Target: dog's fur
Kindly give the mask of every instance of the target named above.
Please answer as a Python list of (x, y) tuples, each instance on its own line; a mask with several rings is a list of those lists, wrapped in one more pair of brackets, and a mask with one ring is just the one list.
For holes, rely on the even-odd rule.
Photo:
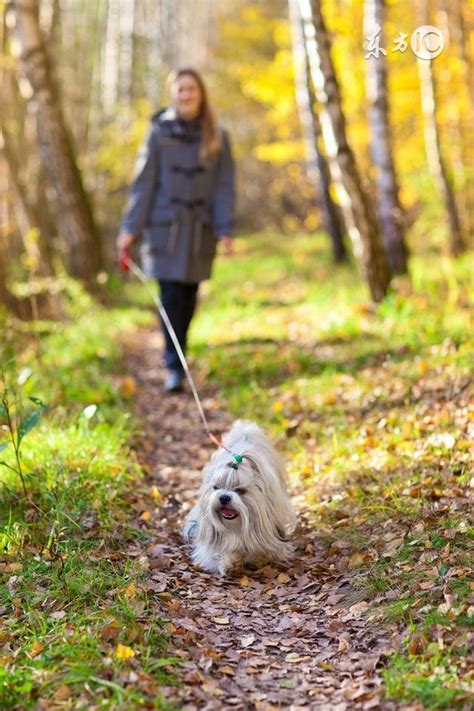
[(255, 423), (238, 420), (223, 438), (223, 443), (232, 453), (243, 455), (243, 461), (234, 468), (230, 466), (233, 461), (232, 455), (222, 447), (215, 452), (203, 472), (203, 482), (198, 495), (198, 501), (187, 518), (183, 533), (185, 537), (192, 545), (192, 559), (199, 566), (208, 571), (217, 571), (224, 575), (245, 564), (259, 564), (264, 560), (284, 562), (291, 558), (293, 547), (287, 538), (294, 528), (295, 516), (286, 488), (286, 476), (284, 464), (266, 435)]

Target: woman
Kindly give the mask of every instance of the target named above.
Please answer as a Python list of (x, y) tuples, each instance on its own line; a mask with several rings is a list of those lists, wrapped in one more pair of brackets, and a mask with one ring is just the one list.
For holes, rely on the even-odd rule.
[[(139, 153), (133, 182), (117, 242), (119, 250), (128, 249), (135, 240), (142, 238), (141, 253), (144, 271), (159, 282), (162, 301), (184, 352), (189, 327), (195, 308), (199, 282), (210, 277), (217, 242), (222, 243), (224, 252), (231, 254), (234, 199), (234, 167), (228, 134), (217, 125), (202, 78), (194, 69), (186, 68), (175, 73), (168, 79), (172, 106), (152, 116), (150, 129)], [(162, 321), (165, 344), (165, 360), (168, 370), (165, 388), (168, 392), (181, 391), (184, 373), (178, 355)]]

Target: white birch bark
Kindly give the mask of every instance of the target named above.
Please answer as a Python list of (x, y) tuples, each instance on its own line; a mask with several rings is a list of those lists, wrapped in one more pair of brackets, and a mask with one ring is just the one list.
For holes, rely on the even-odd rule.
[[(389, 122), (389, 103), (387, 81), (387, 64), (386, 57), (381, 51), (377, 56), (371, 55), (366, 60), (366, 92), (369, 105), (369, 118), (371, 134), (370, 144), (372, 159), (376, 169), (377, 201), (378, 214), (383, 242), (390, 267), (393, 273), (402, 274), (407, 272), (407, 250), (405, 241), (402, 210), (399, 198), (399, 190), (392, 150), (391, 133)], [(383, 46), (383, 30), (385, 18), (384, 0), (365, 0), (364, 13), (364, 29), (366, 37), (372, 34), (377, 26), (381, 28), (380, 35), (382, 48)]]
[(289, 0), (289, 10), (292, 33), (292, 49), (294, 61), (295, 89), (305, 150), (307, 173), (308, 177), (315, 189), (316, 203), (321, 214), (323, 226), (330, 238), (332, 246), (333, 258), (336, 262), (344, 260), (346, 256), (346, 252), (343, 239), (343, 227), (338, 206), (333, 202), (330, 193), (330, 178), (328, 165), (319, 145), (321, 133), (320, 123), (314, 106), (315, 98), (311, 84), (308, 70), (303, 28), (297, 0)]
[(345, 119), (342, 107), (340, 92), (331, 55), (330, 42), (323, 19), (319, 0), (299, 0), (299, 5), (304, 24), (304, 31), (312, 79), (317, 99), (320, 103), (320, 121), (332, 178), (338, 191), (339, 201), (344, 211), (345, 219), (348, 226), (354, 252), (360, 264), (374, 301), (381, 301), (386, 294), (391, 279), (391, 275), (382, 244), (374, 206), (368, 195), (363, 188), (361, 178), (352, 149), (348, 144)]

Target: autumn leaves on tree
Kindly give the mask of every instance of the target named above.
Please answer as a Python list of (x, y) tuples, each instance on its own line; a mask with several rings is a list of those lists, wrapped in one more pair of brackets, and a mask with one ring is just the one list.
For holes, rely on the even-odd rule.
[[(158, 11), (153, 0), (107, 3), (101, 16), (88, 5), (79, 27), (72, 18), (71, 2), (16, 1), (1, 4), (5, 16), (2, 28), (3, 65), (1, 71), (2, 94), (8, 98), (0, 110), (1, 157), (6, 169), (3, 181), (8, 193), (1, 249), (1, 302), (14, 311), (18, 302), (12, 295), (8, 254), (25, 255), (36, 276), (52, 276), (60, 258), (70, 274), (94, 287), (99, 271), (111, 266), (114, 236), (136, 152), (150, 114), (162, 104), (161, 92), (167, 72), (178, 64), (196, 62), (211, 79), (212, 96), (223, 124), (231, 128), (241, 173), (239, 219), (244, 230), (280, 225), (285, 231), (322, 229), (329, 236), (334, 262), (345, 260), (350, 246), (375, 302), (383, 299), (394, 275), (408, 272), (407, 228), (426, 202), (435, 203), (437, 189), (444, 211), (449, 250), (455, 257), (469, 245), (472, 169), (469, 165), (469, 56), (464, 10), (453, 0), (446, 15), (429, 12), (429, 2), (421, 0), (405, 16), (406, 22), (439, 23), (451, 43), (446, 58), (419, 59), (384, 49), (391, 39), (385, 28), (403, 20), (397, 8), (378, 0), (365, 0), (342, 14), (320, 0), (289, 0), (287, 9), (265, 0), (256, 7), (240, 0), (220, 6), (201, 0), (199, 17), (193, 17), (190, 3), (161, 2)], [(456, 94), (449, 111), (440, 97), (444, 76), (451, 75)], [(366, 52), (368, 37), (378, 37), (380, 52)], [(430, 173), (436, 189), (428, 192), (424, 184)], [(420, 229), (424, 233), (432, 228), (429, 217)], [(452, 159), (445, 146), (448, 140), (453, 147)], [(418, 249), (410, 233), (410, 248)], [(443, 73), (436, 69), (443, 60)]]

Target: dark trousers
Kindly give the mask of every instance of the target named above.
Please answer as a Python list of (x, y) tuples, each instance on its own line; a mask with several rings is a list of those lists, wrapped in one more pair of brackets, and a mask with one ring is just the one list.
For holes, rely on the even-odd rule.
[[(161, 300), (177, 336), (180, 345), (184, 353), (186, 350), (187, 334), (196, 305), (198, 288), (199, 284), (178, 282), (163, 280), (159, 280)], [(161, 324), (165, 341), (165, 362), (168, 369), (183, 372), (183, 368), (166, 326), (161, 318)]]

